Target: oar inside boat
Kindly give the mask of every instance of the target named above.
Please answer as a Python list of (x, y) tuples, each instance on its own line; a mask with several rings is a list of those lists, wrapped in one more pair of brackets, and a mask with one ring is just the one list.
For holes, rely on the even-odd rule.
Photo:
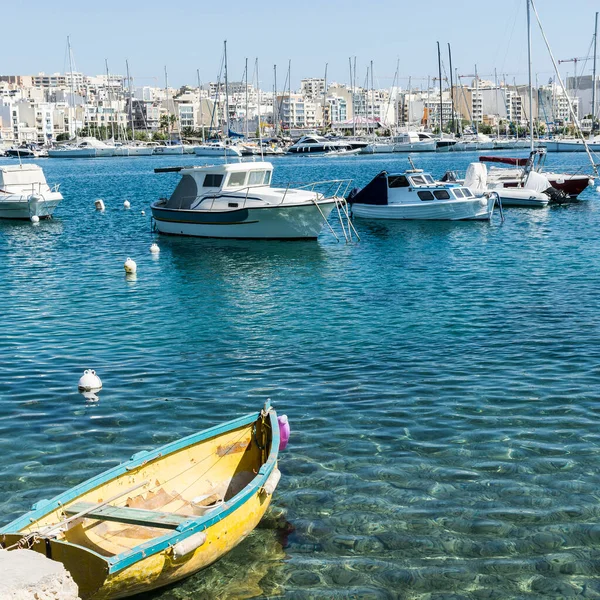
[(126, 597), (165, 585), (192, 574), (213, 562), (236, 545), (254, 529), (267, 509), (280, 476), (277, 463), (281, 440), (280, 426), (275, 412), (268, 402), (263, 410), (184, 438), (150, 452), (139, 452), (129, 461), (95, 477), (50, 500), (37, 503), (31, 512), (0, 529), (0, 543), (6, 549), (20, 543), (63, 563), (78, 585), (81, 598), (95, 600)]

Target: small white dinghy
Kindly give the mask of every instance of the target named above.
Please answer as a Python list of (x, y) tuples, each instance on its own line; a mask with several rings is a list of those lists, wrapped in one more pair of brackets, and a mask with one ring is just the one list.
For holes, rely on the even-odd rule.
[(21, 165), (0, 166), (0, 218), (7, 219), (29, 219), (33, 217), (46, 218), (50, 217), (58, 204), (64, 198), (58, 190), (60, 185), (56, 184), (51, 189), (46, 181), (43, 171), (37, 164), (23, 164)]
[(503, 207), (547, 207), (551, 197), (545, 192), (553, 187), (544, 175), (534, 171), (528, 172), (523, 187), (505, 187), (503, 181), (488, 181), (486, 164), (479, 162), (469, 164), (465, 178), (464, 184), (476, 193), (494, 192), (498, 194)]

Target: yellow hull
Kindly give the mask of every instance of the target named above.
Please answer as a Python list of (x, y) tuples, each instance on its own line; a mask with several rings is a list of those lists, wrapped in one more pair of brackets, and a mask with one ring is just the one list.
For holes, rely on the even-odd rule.
[(219, 559), (252, 532), (268, 508), (279, 473), (276, 465), (279, 442), (279, 433), (275, 413), (271, 411), (236, 420), (230, 429), (224, 426), (185, 438), (152, 452), (135, 454), (129, 462), (84, 483), (50, 501), (41, 501), (32, 512), (0, 530), (0, 543), (6, 548), (18, 543), (62, 562), (77, 584), (82, 600), (107, 600), (127, 597), (168, 585), (195, 573)]

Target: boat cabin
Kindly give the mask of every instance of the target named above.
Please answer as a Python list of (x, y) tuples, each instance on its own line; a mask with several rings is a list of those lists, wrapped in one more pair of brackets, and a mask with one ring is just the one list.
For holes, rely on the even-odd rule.
[(42, 168), (34, 164), (24, 164), (20, 165), (0, 166), (0, 193), (25, 195), (23, 194), (42, 193), (46, 193), (51, 191), (46, 181)]
[(350, 204), (386, 205), (399, 204), (413, 204), (423, 202), (429, 202), (459, 200), (475, 197), (470, 189), (455, 183), (436, 182), (431, 175), (419, 169), (415, 169), (399, 173), (389, 173), (382, 171), (368, 184), (360, 190), (353, 190), (347, 199)]
[(165, 169), (156, 171), (180, 171), (181, 179), (170, 198), (166, 202), (163, 208), (172, 209), (193, 209), (206, 197), (214, 198), (220, 196), (246, 194), (254, 188), (270, 187), (273, 169), (272, 163), (266, 162), (248, 162), (231, 164)]

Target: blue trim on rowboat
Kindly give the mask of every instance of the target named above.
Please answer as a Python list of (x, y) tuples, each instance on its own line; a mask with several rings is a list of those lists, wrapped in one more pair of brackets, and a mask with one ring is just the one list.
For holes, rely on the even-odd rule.
[[(236, 510), (263, 486), (277, 463), (280, 436), (278, 423), (275, 411), (271, 410), (269, 414), (272, 432), (272, 437), (269, 457), (259, 470), (257, 477), (235, 496), (210, 513), (185, 522), (174, 532), (152, 540), (131, 550), (112, 557), (106, 557), (77, 544), (69, 544), (97, 556), (109, 564), (109, 573), (114, 573), (144, 558), (159, 552), (199, 531), (204, 531)], [(122, 475), (147, 463), (205, 440), (253, 423), (262, 415), (259, 411), (177, 440), (151, 451), (142, 451), (135, 454), (132, 459), (100, 474), (74, 487), (46, 502), (41, 501), (36, 504), (37, 508), (17, 519), (0, 529), (0, 534), (17, 534), (23, 529), (59, 507), (92, 490)]]
[[(207, 530), (212, 526), (234, 512), (262, 488), (275, 467), (277, 462), (280, 439), (279, 427), (276, 414), (274, 410), (269, 413), (272, 432), (272, 439), (268, 459), (260, 468), (257, 476), (241, 491), (235, 496), (226, 502), (218, 509), (208, 515), (202, 516), (196, 519), (191, 519), (179, 526), (176, 532), (165, 535), (138, 546), (133, 550), (128, 551), (107, 559), (109, 566), (109, 574), (113, 574), (143, 559), (158, 553), (196, 533)], [(259, 412), (257, 418), (261, 416)]]

